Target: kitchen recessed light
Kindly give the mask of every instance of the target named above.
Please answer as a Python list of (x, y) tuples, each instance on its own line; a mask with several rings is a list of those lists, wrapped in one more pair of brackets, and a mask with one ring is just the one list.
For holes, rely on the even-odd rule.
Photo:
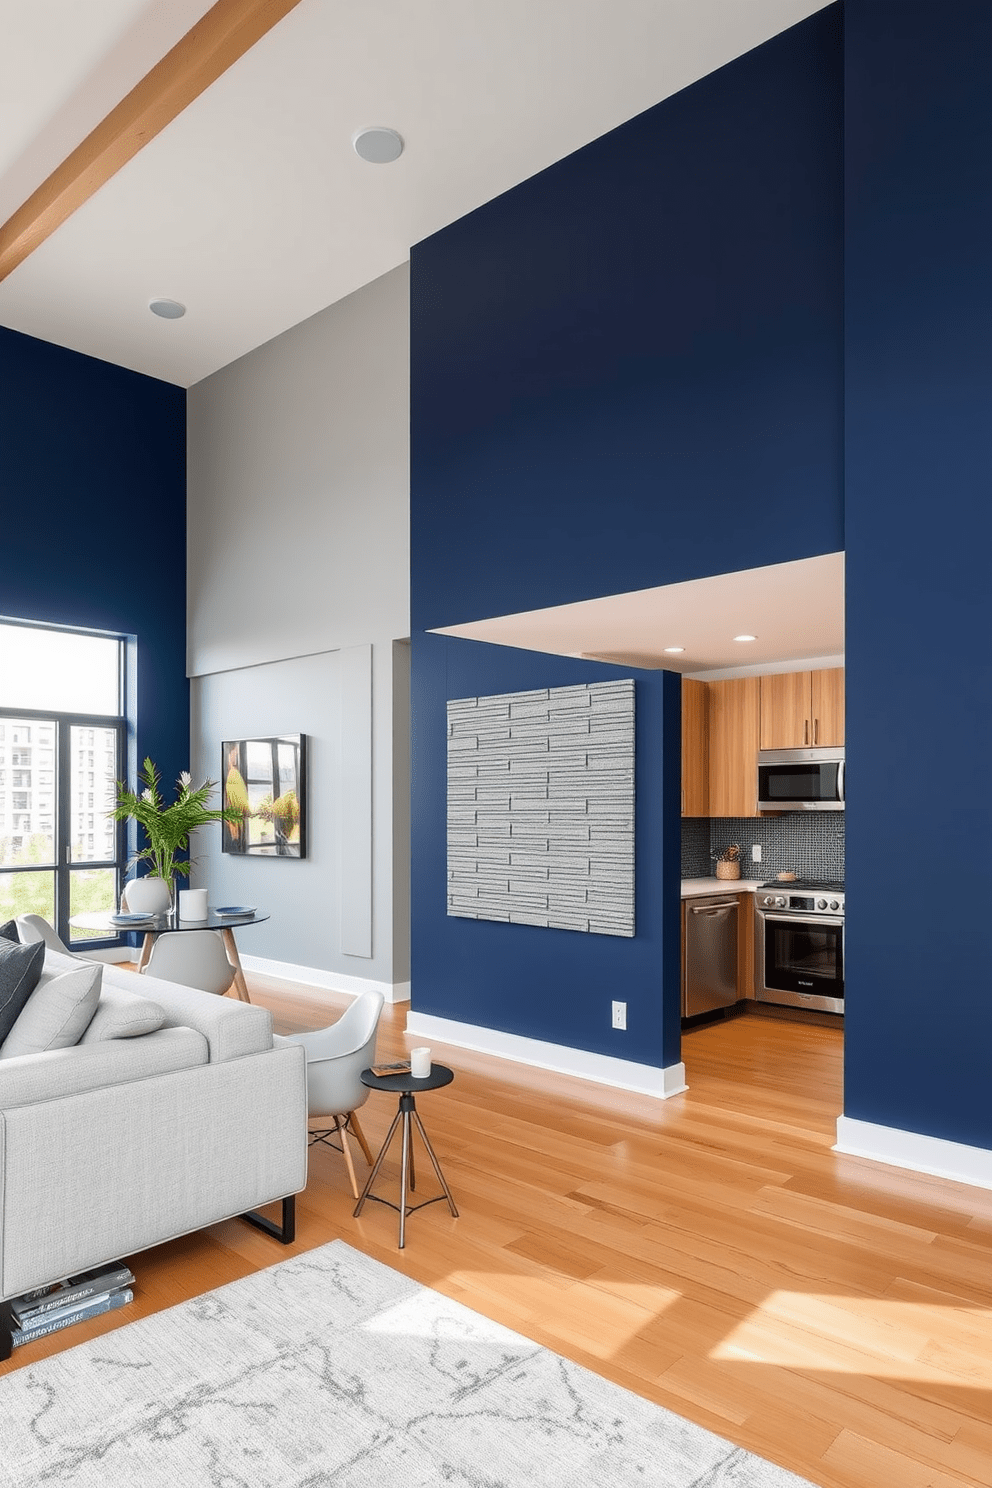
[(681, 646), (670, 646), (664, 648), (665, 654), (675, 654), (684, 652), (685, 648)]
[(182, 318), (186, 313), (186, 306), (172, 299), (156, 297), (149, 301), (148, 308), (152, 313), (161, 318), (172, 320)]
[(394, 129), (382, 127), (373, 127), (360, 130), (352, 137), (353, 147), (360, 158), (370, 163), (380, 164), (394, 162), (401, 154), (405, 145), (402, 138)]
[(741, 634), (734, 637), (735, 642), (752, 642), (758, 640), (757, 636), (749, 634)]

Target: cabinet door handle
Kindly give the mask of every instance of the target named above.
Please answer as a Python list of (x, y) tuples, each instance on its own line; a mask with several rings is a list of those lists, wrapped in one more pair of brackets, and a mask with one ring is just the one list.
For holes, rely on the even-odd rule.
[(809, 721), (807, 718), (804, 722), (804, 745), (809, 745)]
[(818, 726), (819, 720), (814, 718), (813, 723), (813, 742), (815, 746), (818, 742)]
[(686, 796), (684, 787), (681, 791), (681, 811), (683, 815), (685, 814)]

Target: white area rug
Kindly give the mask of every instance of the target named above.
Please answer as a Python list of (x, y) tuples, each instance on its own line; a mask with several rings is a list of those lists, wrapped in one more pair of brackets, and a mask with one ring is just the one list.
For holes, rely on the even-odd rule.
[(637, 1488), (799, 1488), (803, 1481), (564, 1359), (336, 1241), (16, 1372), (0, 1382), (0, 1482), (13, 1488), (52, 1484), (99, 1488), (336, 1488), (523, 1488)]

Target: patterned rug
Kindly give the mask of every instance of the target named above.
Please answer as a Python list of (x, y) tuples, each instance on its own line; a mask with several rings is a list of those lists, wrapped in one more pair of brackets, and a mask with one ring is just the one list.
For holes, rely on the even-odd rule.
[(15, 1488), (54, 1484), (98, 1488), (432, 1488), (633, 1488), (800, 1488), (804, 1481), (597, 1376), (336, 1241), (22, 1369), (0, 1382), (0, 1482)]

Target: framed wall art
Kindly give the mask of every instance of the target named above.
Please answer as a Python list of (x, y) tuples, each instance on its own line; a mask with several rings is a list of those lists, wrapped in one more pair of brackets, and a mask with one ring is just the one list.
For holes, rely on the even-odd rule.
[(305, 858), (307, 851), (307, 801), (306, 734), (294, 734), (225, 741), (222, 746), (223, 806), (240, 812), (240, 822), (222, 821), (222, 851), (235, 855)]

